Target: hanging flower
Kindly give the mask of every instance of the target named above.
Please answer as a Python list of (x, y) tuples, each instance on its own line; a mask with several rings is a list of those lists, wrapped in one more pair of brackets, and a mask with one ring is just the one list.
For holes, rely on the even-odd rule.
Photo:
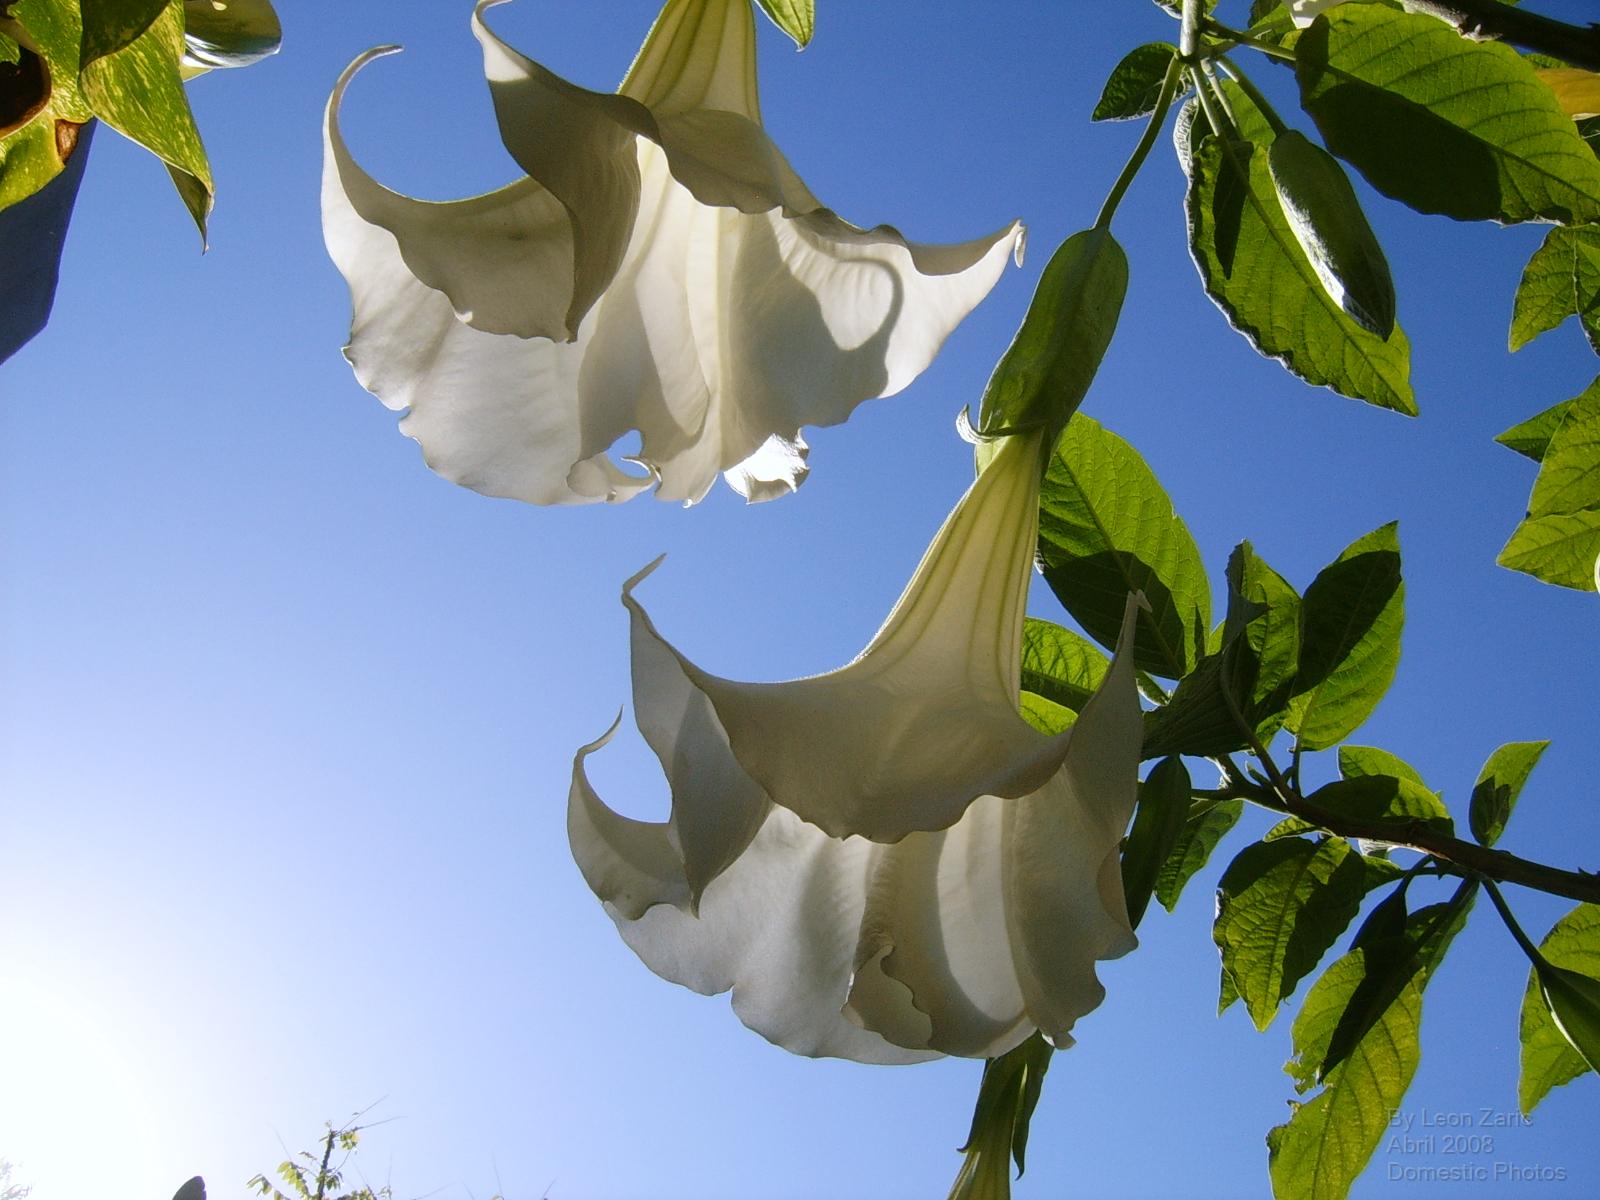
[(708, 995), (733, 988), (733, 1007), (745, 1024), (793, 1052), (899, 1064), (945, 1054), (988, 1057), (1005, 1052), (1037, 1028), (1058, 1045), (1070, 1044), (1073, 1023), (1103, 998), (1093, 965), (1134, 947), (1120, 883), (1118, 848), (1134, 803), (1142, 724), (1130, 656), (1132, 598), (1112, 668), (1071, 729), (1052, 738), (1033, 730), (1019, 715), (1021, 629), (1037, 516), (1042, 434), (1010, 438), (945, 522), (884, 626), (854, 663), (826, 675), (780, 684), (744, 684), (718, 679), (694, 667), (661, 638), (632, 592), (651, 567), (628, 582), (622, 595), (631, 615), (634, 706), (639, 729), (662, 763), (672, 791), (671, 820), (654, 824), (623, 817), (606, 806), (588, 782), (583, 763), (617, 728), (577, 753), (568, 816), (569, 837), (580, 869), (631, 947), (657, 973)]
[[(755, 73), (755, 28), (749, 0), (669, 0), (616, 95), (591, 92), (567, 83), (506, 46), (483, 24), (482, 11), (501, 0), (480, 0), (473, 16), (503, 141), (528, 176), (494, 193), (449, 203), (423, 202), (388, 191), (358, 167), (338, 131), (340, 99), (354, 72), (384, 48), (359, 57), (337, 82), (326, 115), (323, 218), (327, 248), (351, 287), (355, 317), (347, 354), (362, 385), (404, 416), (400, 429), (420, 442), (431, 468), (478, 491), (544, 504), (625, 500), (654, 484), (661, 499), (697, 502), (721, 473), (751, 501), (792, 492), (808, 471), (801, 426), (840, 424), (862, 400), (895, 393), (926, 367), (950, 331), (993, 286), (1008, 255), (1021, 253), (1020, 225), (959, 246), (918, 246), (887, 226), (862, 231), (820, 205), (761, 128)], [(633, 431), (641, 442), (626, 471), (609, 452)]]

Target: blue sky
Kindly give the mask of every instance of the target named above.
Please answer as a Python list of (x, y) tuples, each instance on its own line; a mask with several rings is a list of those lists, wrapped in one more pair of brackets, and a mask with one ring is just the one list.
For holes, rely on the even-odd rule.
[[(602, 732), (629, 694), (621, 581), (662, 551), (669, 557), (642, 592), (663, 632), (706, 668), (739, 679), (781, 679), (838, 666), (867, 642), (972, 471), (953, 418), (977, 399), (1054, 245), (1092, 220), (1139, 127), (1087, 122), (1101, 81), (1126, 48), (1176, 33), (1154, 4), (820, 0), (817, 41), (801, 55), (763, 21), (761, 71), (767, 126), (816, 194), (856, 224), (892, 223), (918, 241), (965, 240), (1022, 216), (1031, 248), (912, 388), (812, 437), (812, 477), (794, 498), (749, 508), (723, 487), (690, 511), (644, 498), (614, 509), (546, 510), (482, 497), (436, 478), (342, 361), (348, 294), (320, 244), (320, 111), (339, 69), (371, 44), (404, 44), (352, 86), (345, 130), (361, 163), (395, 189), (440, 200), (480, 192), (516, 174), (497, 138), (465, 2), (282, 4), (285, 50), (274, 60), (190, 87), (220, 189), (206, 256), (162, 169), (109, 130), (95, 138), (50, 329), (0, 369), (0, 1148), (43, 1200), (165, 1195), (197, 1171), (223, 1197), (351, 1111), (376, 1104), (361, 1170), (407, 1197), (888, 1197), (942, 1196), (955, 1172), (980, 1068), (965, 1060), (889, 1069), (795, 1059), (743, 1029), (726, 1007), (654, 978), (621, 943), (569, 859), (563, 819), (572, 750)], [(1524, 506), (1534, 467), (1489, 439), (1590, 383), (1596, 359), (1569, 327), (1512, 356), (1504, 348), (1513, 287), (1542, 232), (1427, 220), (1362, 191), (1394, 267), (1422, 415), (1412, 422), (1305, 386), (1251, 352), (1202, 293), (1184, 247), (1178, 171), (1165, 138), (1116, 218), (1133, 276), (1120, 330), (1084, 407), (1146, 455), (1218, 578), (1241, 537), (1300, 587), (1354, 538), (1400, 520), (1409, 617), (1400, 678), (1358, 741), (1401, 753), (1459, 809), (1486, 754), (1504, 741), (1552, 738), (1504, 844), (1563, 865), (1595, 867), (1597, 599), (1543, 586), (1492, 564)], [(1110, 995), (1052, 1067), (1019, 1196), (1265, 1196), (1264, 1131), (1286, 1115), (1289, 1013), (1259, 1036), (1240, 1010), (1215, 1017), (1217, 963), (1207, 925), (1222, 852), (1173, 913), (1147, 916), (1138, 953), (1101, 969)], [(1523, 958), (1485, 908), (1428, 991), (1422, 1065), (1405, 1110), (1422, 1115), (1514, 1110)], [(507, 41), (578, 83), (613, 87), (655, 14), (651, 0), (521, 0), (490, 14)], [(1461, 1194), (1580, 1196), (1599, 1169), (1590, 1077), (1564, 1088), (1472, 1162), (1560, 1169), (1563, 1179)], [(628, 724), (593, 767), (600, 792), (639, 816), (665, 813), (666, 786)], [(1386, 1175), (1462, 1160), (1380, 1149), (1356, 1196), (1447, 1194)], [(1530, 895), (1514, 900), (1540, 934), (1569, 905)], [(1255, 77), (1286, 98), (1283, 73), (1261, 65)], [(1588, 8), (1574, 0), (1540, 9), (1579, 20)], [(1060, 615), (1040, 584), (1033, 611)]]

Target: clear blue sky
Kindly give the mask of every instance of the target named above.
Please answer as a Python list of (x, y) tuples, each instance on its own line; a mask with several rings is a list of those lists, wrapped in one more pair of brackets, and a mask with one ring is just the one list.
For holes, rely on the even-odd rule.
[[(352, 86), (345, 129), (362, 164), (393, 188), (440, 200), (488, 190), (516, 174), (497, 139), (465, 1), (282, 3), (286, 45), (276, 60), (191, 85), (220, 190), (207, 256), (158, 164), (108, 130), (95, 139), (50, 329), (0, 370), (0, 1148), (43, 1200), (165, 1196), (197, 1171), (224, 1198), (337, 1118), (377, 1102), (362, 1171), (406, 1197), (876, 1197), (942, 1197), (956, 1169), (980, 1068), (967, 1060), (891, 1069), (793, 1059), (742, 1028), (726, 1005), (657, 980), (625, 948), (569, 860), (563, 824), (571, 752), (603, 730), (629, 695), (621, 580), (664, 551), (646, 598), (662, 630), (699, 664), (736, 679), (780, 679), (836, 667), (865, 644), (972, 471), (952, 420), (980, 391), (1055, 243), (1091, 221), (1139, 128), (1087, 122), (1101, 81), (1126, 48), (1176, 33), (1153, 3), (819, 0), (818, 39), (803, 55), (762, 22), (762, 96), (768, 127), (815, 192), (848, 219), (930, 241), (966, 239), (1024, 217), (1031, 248), (914, 386), (813, 437), (813, 476), (795, 497), (749, 509), (723, 487), (691, 511), (644, 498), (614, 509), (546, 510), (485, 498), (437, 479), (339, 357), (349, 318), (346, 288), (321, 248), (319, 113), (338, 70), (371, 44), (405, 44)], [(1534, 470), (1491, 435), (1589, 384), (1597, 364), (1574, 327), (1507, 354), (1511, 291), (1542, 230), (1459, 226), (1369, 197), (1369, 214), (1391, 251), (1423, 416), (1411, 422), (1302, 385), (1249, 350), (1202, 293), (1184, 247), (1177, 169), (1165, 139), (1116, 220), (1133, 272), (1121, 329), (1084, 409), (1135, 443), (1171, 492), (1216, 576), (1241, 537), (1301, 587), (1350, 540), (1400, 519), (1409, 617), (1399, 680), (1359, 740), (1400, 752), (1461, 809), (1482, 759), (1501, 741), (1552, 738), (1504, 844), (1568, 866), (1600, 866), (1597, 601), (1497, 569), (1492, 559), (1522, 512)], [(1019, 1197), (1265, 1196), (1264, 1131), (1286, 1115), (1289, 1013), (1259, 1036), (1237, 1008), (1218, 1020), (1210, 895), (1224, 852), (1172, 914), (1149, 914), (1138, 953), (1101, 969), (1110, 997), (1052, 1066)], [(1422, 1066), (1406, 1106), (1415, 1115), (1514, 1109), (1523, 959), (1486, 909), (1428, 991)], [(522, 0), (490, 14), (508, 41), (578, 83), (613, 87), (654, 15), (653, 0)], [(1600, 1175), (1592, 1076), (1552, 1093), (1529, 1127), (1496, 1131), (1495, 1162), (1563, 1170), (1566, 1182), (1465, 1186), (1459, 1195), (1578, 1197)], [(665, 812), (666, 785), (632, 726), (593, 765), (599, 791), (641, 816)], [(1380, 1151), (1356, 1195), (1445, 1196), (1443, 1185), (1389, 1183), (1388, 1171), (1461, 1159)], [(1540, 933), (1568, 906), (1528, 895), (1519, 906)], [(1574, 0), (1538, 7), (1576, 20), (1593, 14)], [(1286, 96), (1283, 73), (1261, 66), (1257, 78)], [(1033, 610), (1058, 613), (1041, 585)]]

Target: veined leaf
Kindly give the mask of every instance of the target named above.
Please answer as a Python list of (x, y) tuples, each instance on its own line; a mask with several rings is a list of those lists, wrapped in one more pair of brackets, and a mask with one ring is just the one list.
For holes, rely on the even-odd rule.
[(1344, 4), (1323, 13), (1294, 43), (1302, 106), (1313, 116), (1330, 150), (1355, 165), (1375, 188), (1418, 210), (1468, 220), (1589, 222), (1600, 219), (1600, 164), (1531, 65), (1506, 45), (1468, 40), (1435, 18), (1368, 4)]
[[(1290, 1121), (1267, 1134), (1272, 1185), (1276, 1200), (1342, 1200), (1371, 1157), (1408, 1088), (1419, 1061), (1422, 994), (1431, 970), (1458, 928), (1471, 893), (1463, 890), (1453, 904), (1432, 906), (1410, 917), (1405, 936), (1359, 946), (1335, 961), (1310, 990), (1293, 1029), (1295, 1056), (1285, 1067), (1303, 1092), (1321, 1078), (1323, 1092), (1294, 1108)], [(1348, 1048), (1335, 1056), (1334, 1050), (1341, 1037), (1349, 1038)]]
[(804, 48), (811, 40), (814, 34), (814, 0), (758, 0), (762, 9), (780, 29), (793, 39), (799, 48)]
[(1072, 726), (1077, 716), (1076, 711), (1025, 689), (1021, 693), (1019, 706), (1022, 717), (1036, 729), (1049, 736), (1053, 736)]
[(1300, 979), (1312, 970), (1353, 919), (1365, 892), (1360, 859), (1342, 838), (1316, 842), (1293, 838), (1250, 845), (1233, 860), (1219, 883), (1213, 935), (1221, 953), (1223, 969), (1232, 980), (1258, 1029), (1264, 1030)]
[(980, 411), (980, 431), (987, 433), (1045, 424), (1049, 441), (1066, 424), (1088, 391), (1115, 330), (1129, 280), (1126, 256), (1107, 228), (1078, 232), (1064, 241), (1047, 264), (1028, 309), (1014, 339), (997, 364), (987, 384)]
[(1551, 438), (1566, 416), (1571, 401), (1561, 401), (1496, 436), (1496, 441), (1536, 462), (1542, 462)]
[(1022, 688), (1076, 713), (1099, 687), (1109, 667), (1109, 660), (1100, 649), (1077, 633), (1048, 621), (1030, 617), (1024, 623), (1021, 672)]
[(1547, 445), (1528, 505), (1528, 515), (1514, 532), (1496, 560), (1503, 566), (1531, 574), (1543, 581), (1580, 590), (1596, 590), (1596, 563), (1600, 556), (1600, 379), (1571, 401)]
[(1560, 325), (1570, 316), (1577, 315), (1591, 346), (1600, 354), (1600, 225), (1558, 226), (1550, 231), (1525, 268), (1516, 293), (1508, 346), (1514, 352), (1541, 334)]
[(1469, 824), (1474, 838), (1485, 846), (1492, 846), (1504, 830), (1527, 778), (1549, 745), (1548, 741), (1506, 743), (1493, 752), (1480, 772), (1472, 793)]
[[(1551, 1090), (1587, 1072), (1590, 1067), (1553, 1021), (1546, 1000), (1539, 987), (1537, 972), (1530, 969), (1520, 1019), (1521, 1069), (1518, 1100), (1523, 1113), (1528, 1115)], [(1600, 977), (1600, 905), (1580, 904), (1557, 922), (1540, 945), (1541, 952), (1550, 964), (1594, 978)]]
[(1189, 775), (1180, 758), (1173, 757), (1162, 760), (1139, 785), (1138, 800), (1133, 821), (1122, 851), (1121, 870), (1130, 923), (1136, 929), (1155, 889), (1159, 872), (1168, 859), (1187, 821), (1192, 784)]
[(1054, 449), (1041, 491), (1038, 557), (1047, 584), (1089, 635), (1106, 647), (1114, 646), (1127, 594), (1142, 589), (1150, 607), (1138, 614), (1134, 656), (1136, 667), (1165, 678), (1180, 678), (1193, 667), (1203, 649), (1210, 622), (1209, 587), (1197, 546), (1149, 467), (1128, 443), (1079, 412), (1071, 419)]
[(1399, 661), (1404, 595), (1396, 524), (1390, 523), (1355, 541), (1313, 581), (1303, 600), (1301, 647), (1290, 718), (1285, 723), (1305, 749), (1324, 749), (1343, 740), (1371, 715), (1393, 679)]
[(1339, 746), (1338, 762), (1341, 778), (1346, 779), (1374, 776), (1387, 776), (1407, 781), (1429, 792), (1438, 801), (1437, 793), (1431, 792), (1419, 772), (1391, 752), (1375, 747), (1352, 745)]
[(1091, 115), (1093, 121), (1128, 120), (1144, 116), (1154, 111), (1165, 75), (1172, 58), (1178, 53), (1177, 47), (1162, 41), (1137, 47), (1126, 55), (1113, 70)]
[(1203, 802), (1192, 807), (1188, 818), (1157, 875), (1154, 895), (1167, 911), (1173, 911), (1187, 882), (1204, 866), (1218, 843), (1235, 826), (1242, 815), (1244, 800), (1235, 799), (1218, 802)]
[(60, 4), (53, 0), (20, 0), (10, 8), (12, 19), (31, 36), (35, 49), (24, 51), (19, 47), (18, 71), (30, 79), (39, 96), (26, 98), (20, 111), (8, 114), (9, 120), (0, 136), (0, 211), (31, 195), (53, 180), (71, 159), (80, 127), (94, 116), (78, 89), (78, 59), (81, 30), (76, 5)]
[(1438, 795), (1412, 780), (1388, 775), (1360, 775), (1327, 783), (1307, 796), (1308, 802), (1333, 813), (1361, 820), (1402, 822), (1421, 821), (1440, 833), (1453, 837), (1453, 822)]
[(1275, 138), (1271, 126), (1235, 84), (1222, 84), (1244, 141), (1234, 142), (1210, 133), (1202, 116), (1191, 110), (1175, 135), (1182, 156), (1185, 138), (1192, 150), (1186, 206), (1190, 248), (1208, 295), (1261, 354), (1277, 359), (1306, 382), (1410, 416), (1418, 412), (1409, 379), (1409, 343), (1398, 325), (1386, 340), (1362, 327), (1330, 296), (1286, 219), (1273, 181), (1266, 147)]

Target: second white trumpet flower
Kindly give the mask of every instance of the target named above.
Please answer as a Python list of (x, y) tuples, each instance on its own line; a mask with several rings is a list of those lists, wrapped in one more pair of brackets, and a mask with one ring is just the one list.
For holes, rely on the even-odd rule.
[(732, 989), (734, 1010), (747, 1025), (791, 1051), (890, 1064), (942, 1055), (998, 1056), (1038, 1029), (1058, 1045), (1070, 1044), (1072, 1025), (1104, 996), (1094, 965), (1134, 947), (1119, 874), (1119, 844), (1133, 809), (1143, 728), (1130, 652), (1135, 598), (1130, 599), (1113, 665), (1071, 729), (1052, 738), (1034, 730), (1019, 716), (1020, 640), (1037, 518), (1042, 433), (1010, 438), (947, 519), (881, 630), (855, 662), (829, 674), (780, 684), (740, 684), (712, 677), (684, 659), (656, 631), (628, 585), (635, 720), (669, 777), (673, 810), (667, 823), (637, 821), (609, 809), (589, 783), (583, 762), (613, 734), (581, 749), (574, 764), (567, 828), (578, 866), (629, 944), (657, 974), (708, 994)]

